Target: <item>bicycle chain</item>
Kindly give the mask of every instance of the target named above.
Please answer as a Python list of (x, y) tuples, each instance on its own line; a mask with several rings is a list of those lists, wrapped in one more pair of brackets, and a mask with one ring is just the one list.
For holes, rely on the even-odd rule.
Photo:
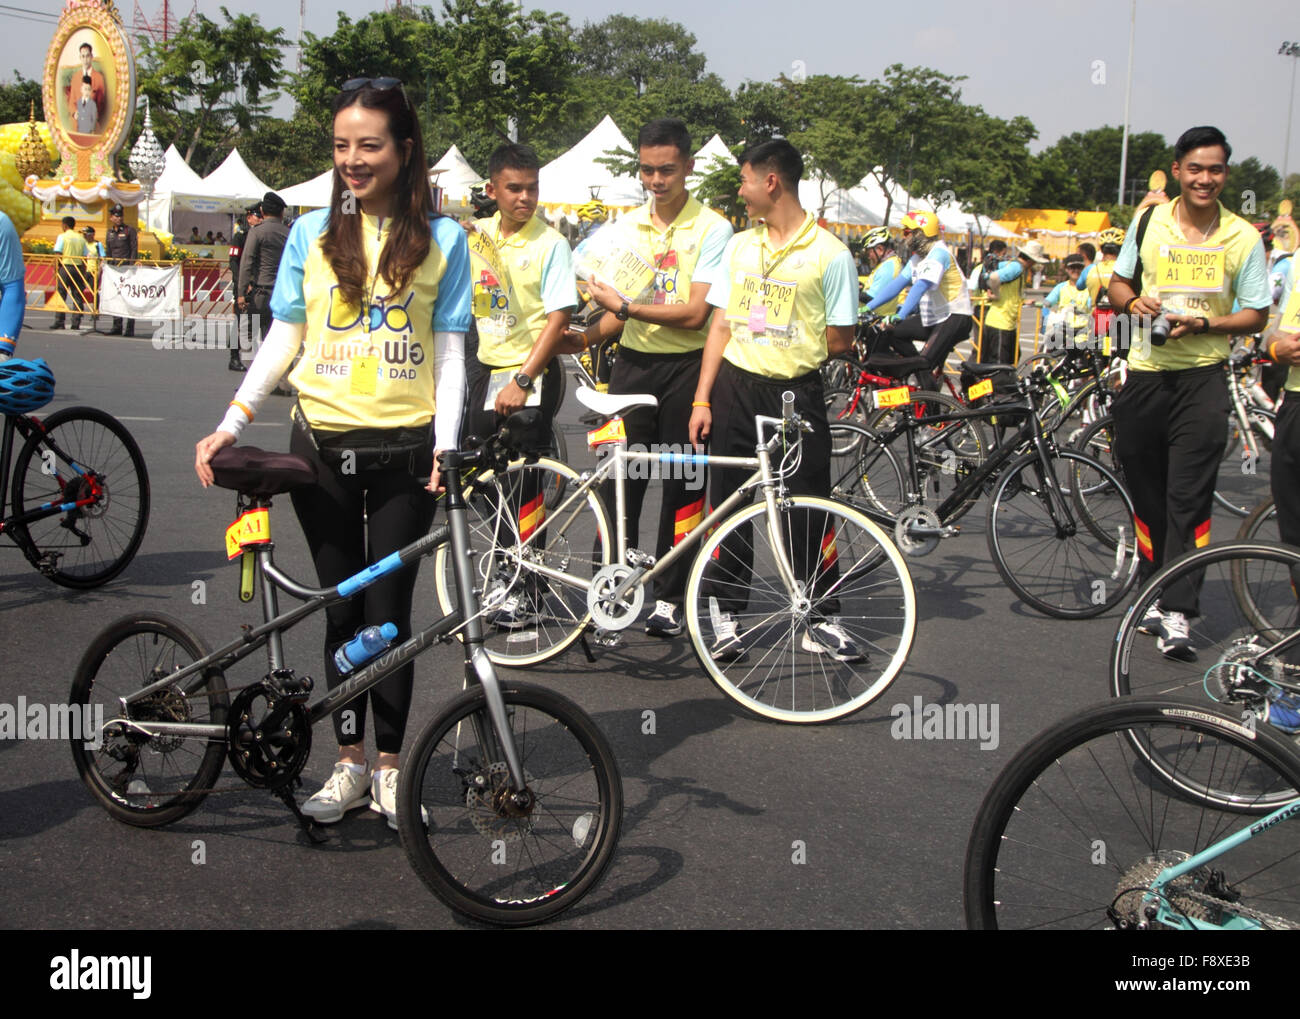
[[(1267, 929), (1300, 929), (1300, 923), (1280, 917), (1201, 891), (1192, 885), (1206, 875), (1203, 870), (1179, 878), (1165, 886), (1160, 896), (1169, 908), (1183, 917), (1217, 925), (1223, 912), (1255, 920)], [(1119, 884), (1111, 909), (1135, 924), (1148, 923), (1144, 911), (1150, 903), (1147, 898), (1158, 875), (1173, 864), (1188, 858), (1187, 854), (1179, 852), (1147, 859), (1126, 871)]]

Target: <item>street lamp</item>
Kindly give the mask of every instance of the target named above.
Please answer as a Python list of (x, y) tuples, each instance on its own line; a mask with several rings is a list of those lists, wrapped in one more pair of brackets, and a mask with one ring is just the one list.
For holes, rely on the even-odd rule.
[(1284, 41), (1278, 51), (1280, 55), (1293, 57), (1291, 88), (1288, 109), (1286, 139), (1283, 157), (1282, 182), (1285, 187), (1288, 170), (1288, 163), (1290, 148), (1291, 124), (1294, 101), (1296, 74), (1296, 58), (1300, 58), (1300, 42)]

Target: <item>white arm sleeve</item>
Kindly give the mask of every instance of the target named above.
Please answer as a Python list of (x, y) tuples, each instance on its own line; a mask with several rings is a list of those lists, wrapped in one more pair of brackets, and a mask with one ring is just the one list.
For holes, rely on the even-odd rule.
[(292, 362), (302, 345), (305, 332), (305, 323), (289, 323), (276, 319), (273, 323), (232, 402), (218, 428), (238, 438), (245, 426), (252, 418), (240, 405), (247, 408), (254, 416)]
[(435, 449), (459, 449), (461, 424), (466, 396), (465, 346), (463, 333), (436, 331), (434, 335), (434, 368), (436, 381), (435, 443)]

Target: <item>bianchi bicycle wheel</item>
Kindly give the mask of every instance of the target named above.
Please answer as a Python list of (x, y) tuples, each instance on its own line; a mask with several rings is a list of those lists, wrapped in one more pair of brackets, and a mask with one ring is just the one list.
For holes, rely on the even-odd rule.
[(143, 614), (119, 619), (95, 639), (78, 664), (68, 701), (74, 713), (93, 721), (94, 740), (84, 732), (70, 742), (76, 768), (93, 795), (115, 819), (134, 825), (153, 828), (173, 822), (194, 810), (218, 779), (226, 753), (226, 740), (200, 736), (153, 736), (140, 732), (132, 723), (163, 722), (225, 725), (229, 702), (222, 673), (215, 667), (185, 682), (165, 687), (133, 705), (123, 720), (119, 699), (204, 658), (209, 652), (201, 638), (181, 623), (163, 615)]
[(885, 533), (860, 512), (829, 499), (793, 495), (778, 509), (778, 534), (769, 526), (766, 503), (754, 503), (728, 518), (704, 543), (694, 562), (687, 583), (687, 623), (695, 653), (709, 678), (728, 696), (755, 715), (780, 722), (817, 723), (845, 717), (865, 707), (883, 693), (905, 665), (916, 631), (915, 591), (904, 559)]
[(850, 504), (866, 513), (895, 518), (907, 504), (904, 473), (892, 450), (873, 433), (856, 425), (837, 422), (830, 425), (832, 444), (831, 474), (832, 478), (832, 498)]
[[(479, 603), (484, 614), (485, 646), (494, 663), (517, 668), (543, 662), (561, 653), (581, 635), (588, 621), (587, 588), (598, 568), (609, 563), (613, 546), (612, 531), (603, 505), (594, 488), (579, 494), (579, 475), (569, 466), (544, 458), (532, 463), (516, 461), (501, 475), (490, 472), (474, 476), (466, 493), (474, 575)], [(445, 614), (459, 605), (450, 544), (445, 544), (435, 552), (435, 582), (440, 606)], [(562, 484), (567, 493), (558, 506), (550, 507), (546, 495)]]
[(1221, 707), (1261, 728), (1274, 728), (1271, 702), (1279, 695), (1300, 686), (1300, 646), (1277, 650), (1274, 645), (1300, 628), (1300, 613), (1294, 584), (1300, 579), (1300, 548), (1259, 541), (1213, 545), (1177, 559), (1152, 577), (1123, 618), (1111, 649), (1110, 684), (1114, 696), (1177, 694)]
[(1085, 618), (1097, 615), (1119, 604), (1136, 581), (1138, 566), (1131, 499), (1115, 475), (1100, 463), (1073, 450), (1063, 449), (1050, 458), (1050, 474), (1034, 452), (1021, 458), (1003, 473), (988, 508), (987, 541), (995, 566), (1008, 587), (1032, 608), (1056, 618)]
[[(1178, 878), (1161, 879), (1161, 873), (1251, 825), (1247, 814), (1267, 812), (1269, 804), (1295, 798), (1300, 787), (1300, 759), (1291, 745), (1264, 730), (1252, 731), (1221, 711), (1167, 700), (1114, 701), (1071, 716), (1039, 735), (1014, 757), (994, 783), (979, 810), (966, 853), (964, 883), (967, 926), (986, 929), (1267, 929), (1300, 927), (1300, 902), (1293, 891), (1300, 882), (1300, 857), (1287, 824), (1264, 830)], [(1148, 766), (1149, 759), (1163, 760), (1201, 785), (1233, 796), (1231, 807), (1188, 798)]]
[(513, 738), (525, 776), (526, 789), (512, 793), (505, 755), (500, 750), (481, 686), (466, 691), (445, 707), (421, 732), (407, 757), (399, 777), (398, 818), (400, 836), (414, 870), (437, 897), (455, 911), (481, 921), (504, 926), (522, 926), (546, 921), (574, 905), (593, 888), (612, 859), (621, 828), (623, 797), (621, 780), (610, 745), (591, 719), (572, 702), (546, 689), (513, 683), (501, 690)]
[(130, 432), (111, 415), (91, 407), (71, 407), (57, 411), (41, 422), (42, 431), (31, 435), (13, 460), (12, 505), (16, 517), (48, 503), (84, 503), (76, 508), (12, 527), (13, 537), (36, 561), (38, 568), (55, 583), (72, 588), (91, 588), (107, 582), (124, 570), (140, 546), (149, 517), (150, 485), (143, 457)]
[[(937, 507), (950, 495), (960, 482), (976, 470), (985, 458), (988, 444), (976, 417), (951, 421), (941, 421), (925, 424), (914, 433), (917, 469), (925, 504)], [(944, 393), (913, 392), (911, 403), (898, 408), (881, 409), (867, 416), (866, 427), (877, 434), (887, 435), (897, 427), (899, 414), (908, 413), (924, 417), (966, 412), (969, 408)], [(977, 491), (957, 506), (945, 518), (945, 523), (953, 523), (973, 507), (981, 494)], [(905, 448), (899, 445), (895, 458), (901, 463), (906, 461)], [(900, 435), (896, 443), (905, 441)]]

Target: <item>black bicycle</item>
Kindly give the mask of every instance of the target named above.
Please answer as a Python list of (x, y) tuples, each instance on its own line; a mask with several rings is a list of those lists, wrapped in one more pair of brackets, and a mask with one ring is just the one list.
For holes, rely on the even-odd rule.
[[(442, 454), (448, 523), (330, 589), (312, 589), (283, 574), (274, 564), (269, 517), (272, 496), (314, 481), (314, 469), (302, 458), (241, 449), (252, 464), (241, 479), (218, 454), (211, 462), (219, 484), (240, 491), (240, 515), (227, 534), (228, 548), (242, 559), (241, 600), (251, 601), (259, 576), (264, 620), (213, 652), (184, 623), (150, 612), (117, 620), (95, 639), (77, 667), (69, 702), (105, 719), (92, 744), (72, 742), (75, 766), (95, 798), (118, 820), (145, 828), (166, 825), (192, 812), (215, 787), (225, 761), (248, 786), (269, 790), (285, 803), (314, 842), (325, 838), (291, 796), (311, 750), (311, 727), (436, 643), (463, 638), (466, 690), (445, 705), (417, 736), (401, 769), (397, 799), (399, 830), (408, 858), (429, 889), (454, 911), (495, 925), (522, 926), (548, 920), (579, 901), (596, 884), (612, 859), (621, 827), (623, 792), (616, 761), (606, 739), (583, 709), (556, 693), (524, 683), (501, 683), (483, 647), (483, 627), (471, 565), (461, 472), (491, 464), (503, 470), (511, 454), (492, 440), (475, 451)], [(314, 683), (286, 665), (281, 635), (298, 622), (449, 544), (456, 564), (457, 608), (398, 646), (384, 651), (311, 707), (307, 702)], [(265, 647), (267, 673), (252, 684), (229, 688), (225, 677), (236, 664)], [(281, 589), (304, 603), (281, 614), (277, 601)]]

